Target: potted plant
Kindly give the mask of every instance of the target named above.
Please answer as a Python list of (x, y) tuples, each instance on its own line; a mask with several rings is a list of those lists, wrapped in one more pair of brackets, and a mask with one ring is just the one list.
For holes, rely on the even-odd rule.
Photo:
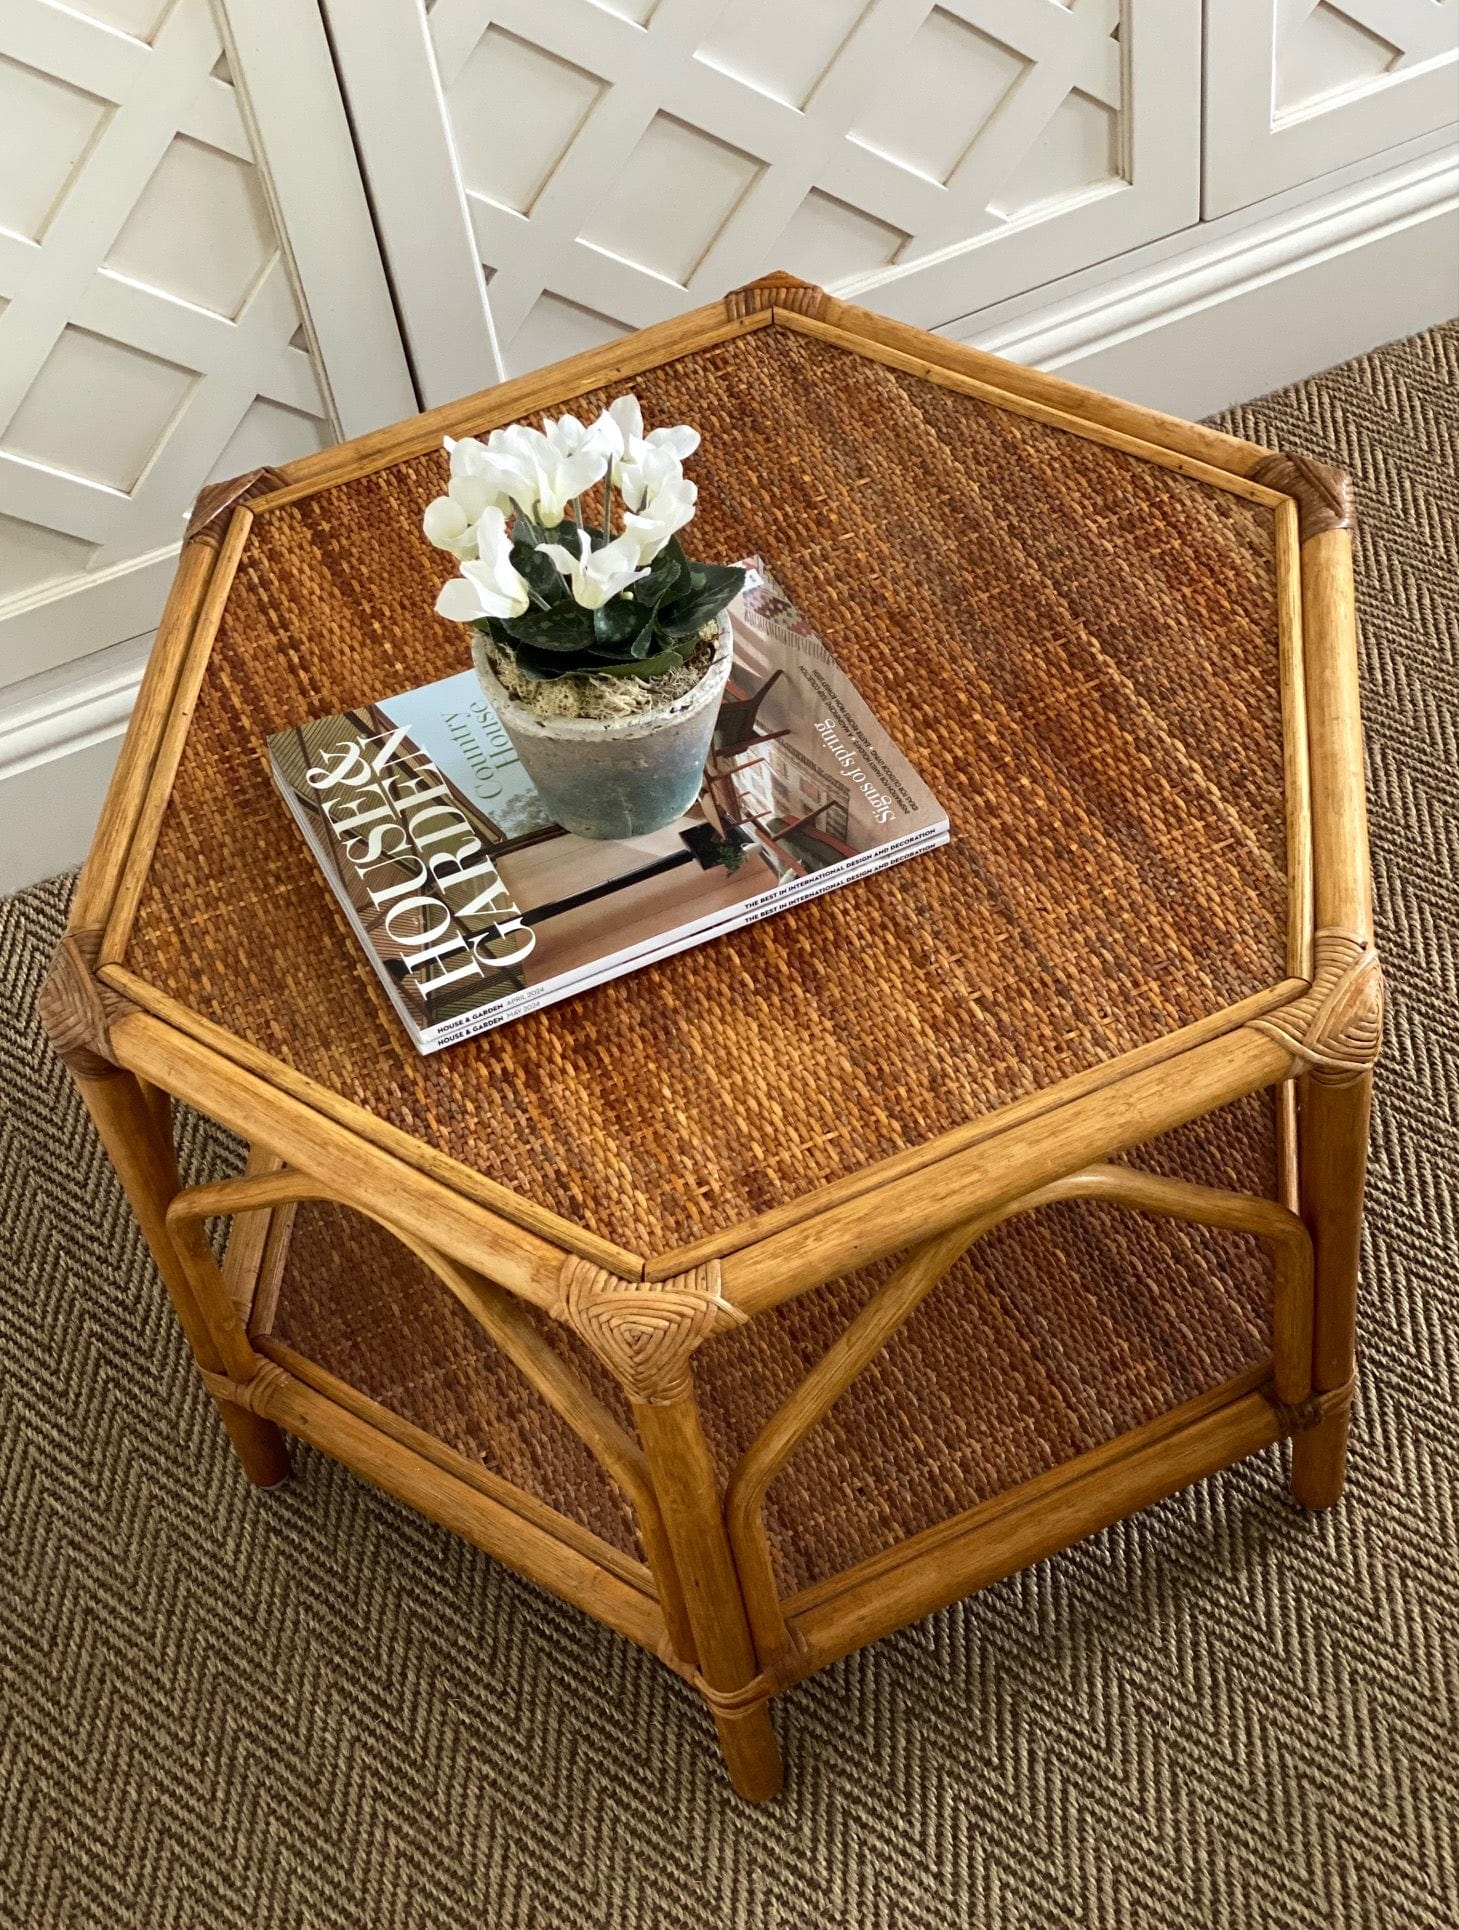
[[(486, 441), (445, 439), (450, 461), (449, 491), (429, 504), (422, 519), (428, 539), (457, 558), (460, 573), (444, 586), (435, 608), (442, 616), (471, 626), (473, 660), (483, 689), (546, 806), (567, 830), (592, 838), (619, 839), (655, 830), (687, 812), (697, 797), (733, 650), (726, 606), (744, 584), (741, 568), (690, 561), (678, 538), (695, 513), (697, 489), (682, 471), (700, 436), (687, 425), (645, 431), (639, 402), (628, 394), (587, 426), (572, 415), (496, 430)], [(585, 520), (583, 497), (597, 488), (597, 512)]]

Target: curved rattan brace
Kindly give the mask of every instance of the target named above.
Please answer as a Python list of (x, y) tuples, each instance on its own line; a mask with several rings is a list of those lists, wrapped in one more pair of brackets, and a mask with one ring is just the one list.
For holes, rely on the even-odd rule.
[(75, 1077), (94, 1080), (112, 1076), (120, 1070), (110, 1050), (109, 1025), (132, 1008), (129, 1001), (97, 981), (95, 973), (103, 936), (100, 926), (68, 932), (60, 941), (37, 999), (37, 1011), (58, 1055)]
[(642, 1516), (656, 1512), (656, 1502), (640, 1448), (567, 1364), (550, 1351), (510, 1292), (397, 1226), (384, 1214), (295, 1169), (286, 1167), (273, 1172), (210, 1183), (183, 1191), (169, 1204), (168, 1225), (179, 1228), (207, 1218), (273, 1208), (310, 1199), (334, 1201), (372, 1220), (415, 1255), (487, 1334), (549, 1406), (573, 1429)]
[(1275, 1379), (1290, 1392), (1310, 1389), (1312, 1297), (1312, 1242), (1300, 1219), (1276, 1201), (1183, 1182), (1108, 1161), (1078, 1170), (912, 1248), (892, 1275), (866, 1303), (744, 1450), (730, 1477), (725, 1500), (726, 1525), (746, 1595), (746, 1604), (759, 1652), (778, 1654), (790, 1635), (780, 1604), (762, 1512), (767, 1488), (803, 1440), (968, 1248), (998, 1224), (1044, 1206), (1075, 1200), (1100, 1200), (1162, 1217), (1249, 1233), (1270, 1244), (1276, 1269), (1273, 1293)]
[(207, 486), (197, 496), (186, 530), (185, 541), (202, 540), (215, 548), (219, 547), (233, 507), (282, 486), (286, 478), (278, 471), (269, 467), (261, 467)]
[(694, 1350), (712, 1334), (742, 1324), (747, 1316), (721, 1297), (718, 1260), (661, 1281), (634, 1281), (613, 1274), (577, 1256), (568, 1256), (561, 1267), (559, 1299), (551, 1309), (553, 1317), (570, 1326), (617, 1380), (634, 1403), (663, 1406), (684, 1397), (691, 1387), (690, 1362)]
[(1248, 1023), (1291, 1051), (1310, 1076), (1320, 1084), (1344, 1085), (1370, 1071), (1380, 1051), (1385, 996), (1381, 968), (1375, 946), (1349, 933), (1325, 929), (1315, 933), (1312, 981), (1309, 991), (1290, 1005)]
[(785, 271), (773, 271), (725, 295), (726, 310), (731, 319), (738, 320), (757, 312), (777, 307), (814, 318), (820, 317), (827, 298), (823, 289)]
[(1298, 507), (1300, 541), (1336, 529), (1352, 530), (1355, 519), (1354, 493), (1350, 477), (1343, 471), (1309, 457), (1274, 452), (1262, 459), (1252, 471), (1252, 480), (1293, 497)]
[[(458, 1263), (376, 1211), (297, 1170), (286, 1167), (278, 1171), (207, 1184), (179, 1193), (168, 1209), (169, 1224), (181, 1227), (202, 1219), (315, 1199), (332, 1200), (371, 1219), (416, 1256), (485, 1332), (544, 1402), (571, 1428), (633, 1508), (670, 1635), (692, 1654), (692, 1638), (683, 1610), (682, 1593), (663, 1524), (662, 1513), (642, 1450), (582, 1380), (570, 1364), (556, 1356), (509, 1290)], [(237, 1398), (235, 1381), (217, 1390), (223, 1398)]]

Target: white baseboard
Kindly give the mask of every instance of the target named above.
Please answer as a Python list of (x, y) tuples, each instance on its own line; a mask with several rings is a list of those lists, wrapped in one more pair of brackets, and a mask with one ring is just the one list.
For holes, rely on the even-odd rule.
[(109, 738), (58, 751), (51, 760), (0, 778), (0, 896), (74, 868), (85, 858), (122, 740), (124, 725)]
[[(1198, 417), (1295, 380), (1459, 313), (1459, 152), (1452, 143), (1293, 206), (1293, 198), (1200, 227), (949, 326), (946, 333), (1175, 414)], [(141, 637), (0, 689), (0, 893), (79, 864), (85, 855), (136, 688), (148, 638)]]
[(1009, 357), (1174, 414), (1197, 418), (1310, 375), (1386, 342), (1459, 314), (1459, 150), (1450, 145), (1316, 200), (1263, 217), (1259, 210), (1201, 228), (1180, 247), (1157, 246), (1110, 280), (1066, 294), (1055, 284), (1036, 308), (1007, 321), (974, 314), (944, 331)]
[(85, 856), (151, 645), (152, 631), (0, 689), (0, 895), (70, 868)]
[(8, 686), (42, 676), (79, 658), (90, 658), (119, 639), (133, 638), (156, 627), (177, 567), (180, 542), (79, 579), (72, 577), (38, 591), (27, 591), (0, 603), (0, 665), (3, 669), (0, 703), (4, 702)]

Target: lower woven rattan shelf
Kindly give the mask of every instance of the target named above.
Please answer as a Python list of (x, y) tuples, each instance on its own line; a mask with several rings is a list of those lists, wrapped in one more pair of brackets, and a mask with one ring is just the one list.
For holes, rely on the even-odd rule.
[[(1203, 1397), (1244, 1393), (1267, 1377), (1271, 1354), (1271, 1261), (1258, 1239), (1083, 1202), (1051, 1206), (992, 1231), (954, 1268), (812, 1433), (767, 1494), (766, 1524), (780, 1592), (788, 1598)], [(281, 1364), (338, 1396), (343, 1386), (390, 1412), (476, 1469), (484, 1468), (628, 1556), (643, 1560), (631, 1507), (578, 1436), (550, 1408), (421, 1262), (378, 1225), (342, 1206), (308, 1201), (297, 1208), (276, 1275), (255, 1308), (255, 1341)], [(707, 1344), (696, 1357), (696, 1389), (722, 1489), (750, 1442), (891, 1271), (889, 1261), (826, 1284)], [(1274, 1197), (1276, 1169), (1273, 1094), (1257, 1093), (1143, 1147), (1128, 1162), (1182, 1180)], [(539, 1317), (540, 1332), (628, 1428), (632, 1417), (617, 1384), (563, 1326)]]

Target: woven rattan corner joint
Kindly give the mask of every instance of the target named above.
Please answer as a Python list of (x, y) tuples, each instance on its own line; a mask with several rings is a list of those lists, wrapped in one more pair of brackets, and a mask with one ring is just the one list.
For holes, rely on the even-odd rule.
[[(1287, 1436), (1297, 1498), (1323, 1508), (1341, 1491), (1354, 1367), (1358, 1244), (1371, 1082), (1383, 1018), (1366, 849), (1347, 483), (1335, 472), (1160, 416), (876, 317), (777, 273), (712, 306), (380, 434), (206, 491), (192, 523), (122, 756), (40, 1007), (123, 1185), (208, 1390), (251, 1481), (268, 1488), (288, 1473), (287, 1434), (306, 1441), (660, 1657), (702, 1696), (739, 1792), (764, 1799), (781, 1783), (769, 1701), (836, 1658)], [(876, 1113), (871, 1152), (816, 1118), (797, 1073), (757, 1072), (742, 1100), (669, 1064), (664, 1033), (636, 1022), (645, 976), (417, 1066), (407, 1056), (258, 770), (229, 763), (237, 836), (278, 840), (269, 900), (256, 909), (220, 850), (218, 889), (199, 889), (201, 821), (226, 706), (212, 700), (218, 662), (245, 689), (255, 648), (272, 666), (256, 700), (289, 723), (337, 687), (330, 652), (376, 651), (337, 670), (341, 701), (425, 678), (441, 645), (426, 578), (400, 597), (396, 636), (361, 640), (346, 595), (314, 580), (329, 520), (388, 512), (406, 530), (430, 488), (440, 440), (632, 383), (663, 409), (726, 408), (746, 438), (737, 490), (764, 527), (744, 526), (705, 472), (704, 523), (730, 553), (775, 542), (775, 462), (825, 462), (826, 513), (862, 557), (881, 554), (899, 665), (916, 642), (916, 589), (896, 577), (907, 491), (846, 457), (861, 420), (952, 492), (960, 459), (995, 479), (935, 510), (939, 530), (961, 515), (984, 572), (1038, 595), (1041, 529), (1082, 514), (1125, 553), (1122, 571), (1071, 569), (1069, 543), (1037, 643), (1081, 680), (1071, 767), (1092, 772), (1057, 837), (1094, 839), (1102, 857), (1069, 874), (1094, 942), (1046, 969), (1066, 911), (1044, 879), (1061, 849), (964, 786), (968, 742), (904, 741), (954, 819), (948, 851), (656, 968), (694, 1064), (719, 1051), (747, 979), (815, 984), (824, 1077), (843, 1115), (861, 1094)], [(1018, 1417), (1025, 1453), (1011, 1477), (974, 1452), (1001, 1385), (989, 1368), (969, 1399), (927, 1381), (956, 1424), (944, 1488), (965, 1504), (927, 1514), (895, 1441), (838, 1435), (836, 1453), (861, 1456), (824, 1532), (825, 1492), (789, 1493), (838, 1420), (915, 1369), (934, 1314), (943, 1360), (983, 1360), (997, 1322), (1018, 1333), (1002, 1370), (1034, 1388), (1111, 1320), (1164, 1393), (1111, 1427), (1067, 1413), (1082, 1386)], [(350, 1310), (366, 1276), (312, 1278), (352, 1236), (400, 1256), (370, 1290), (413, 1294), (408, 1318), (470, 1373), (525, 1381), (555, 1466), (586, 1469), (560, 1492), (532, 1485), (493, 1417), (522, 1404), (483, 1394), (480, 1445), (471, 1452), (400, 1381), (379, 1385), (350, 1363)], [(547, 1109), (561, 1066), (602, 1070), (631, 1124), (635, 1087), (674, 1095), (625, 1169), (588, 1133), (570, 1174), (493, 1124), (493, 1093)], [(1089, 1215), (1113, 1215), (1122, 1263), (1081, 1288), (1094, 1313), (1042, 1353), (1039, 1266), (1019, 1273), (1018, 1242), (1055, 1223), (1074, 1246)], [(928, 921), (972, 925), (958, 1001), (922, 1009), (915, 975), (887, 990), (892, 1031), (867, 1009), (857, 947), (915, 943)], [(1212, 710), (1159, 727), (1162, 662), (1186, 650), (1191, 682), (1211, 633), (1232, 637), (1219, 688), (1251, 687), (1239, 745)], [(811, 556), (785, 574), (876, 708), (896, 724), (897, 686)], [(1029, 684), (1032, 643), (977, 655), (984, 747), (1065, 714)], [(173, 1150), (172, 1099), (203, 1109), (251, 1143), (242, 1176), (184, 1189)], [(1192, 1133), (1255, 1105), (1276, 1123), (1272, 1170), (1181, 1152)], [(1265, 1286), (1224, 1341), (1181, 1337), (1228, 1288), (1238, 1248)], [(1149, 558), (1123, 505), (1132, 492), (1187, 539)], [(1139, 926), (1177, 895), (1172, 876), (1200, 902), (1145, 956)], [(334, 1029), (288, 1033), (301, 968)], [(272, 1000), (232, 981), (230, 958), (278, 964)], [(782, 1119), (788, 1148), (768, 1202), (769, 1115)], [(308, 1309), (334, 1291), (333, 1349), (309, 1326)], [(1112, 574), (1152, 601), (1128, 612), (1103, 597)], [(978, 949), (1015, 960), (990, 993)], [(865, 1090), (876, 1056), (899, 1056), (885, 1091)], [(233, 1222), (221, 1265), (204, 1230), (217, 1216)], [(289, 920), (314, 920), (300, 959), (288, 955)], [(725, 426), (706, 447), (724, 468), (738, 459)], [(1022, 1028), (1007, 1069), (996, 1065), (1000, 1028)], [(269, 630), (296, 607), (318, 635)], [(330, 1239), (310, 1244), (299, 1229), (332, 1212)], [(286, 680), (305, 648), (315, 668), (296, 692)], [(1177, 614), (1203, 596), (1204, 630)], [(1219, 796), (1223, 759), (1244, 774)]]

